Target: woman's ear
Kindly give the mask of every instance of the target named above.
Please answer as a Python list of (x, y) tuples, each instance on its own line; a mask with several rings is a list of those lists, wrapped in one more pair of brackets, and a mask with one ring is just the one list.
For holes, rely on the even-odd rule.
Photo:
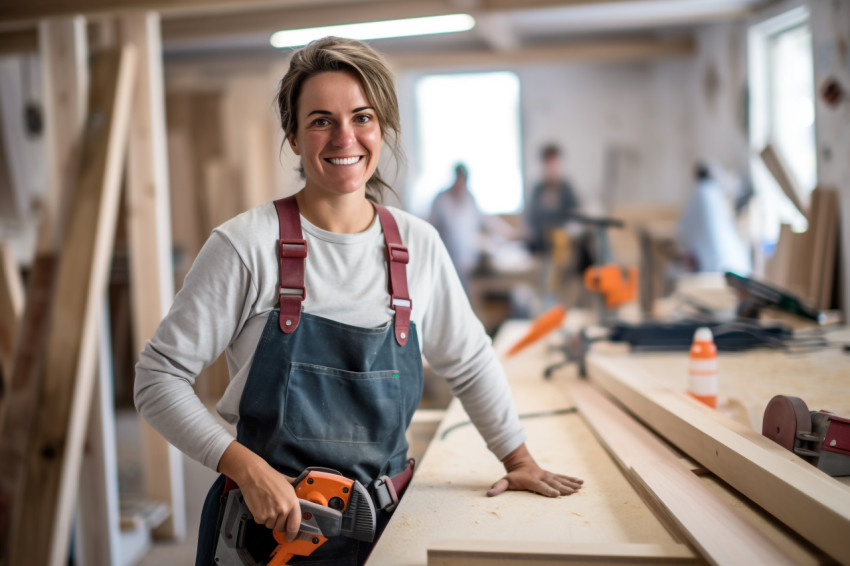
[(297, 139), (295, 135), (294, 134), (290, 134), (287, 138), (288, 141), (293, 151), (296, 155), (300, 155), (300, 152), (297, 145)]

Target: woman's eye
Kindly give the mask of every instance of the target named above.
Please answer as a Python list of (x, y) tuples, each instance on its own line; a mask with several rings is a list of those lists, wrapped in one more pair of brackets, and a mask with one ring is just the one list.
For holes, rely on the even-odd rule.
[(355, 121), (362, 124), (370, 122), (372, 120), (372, 116), (367, 114), (362, 114), (355, 116)]
[(329, 121), (325, 118), (317, 118), (311, 123), (315, 126), (324, 126), (328, 125)]

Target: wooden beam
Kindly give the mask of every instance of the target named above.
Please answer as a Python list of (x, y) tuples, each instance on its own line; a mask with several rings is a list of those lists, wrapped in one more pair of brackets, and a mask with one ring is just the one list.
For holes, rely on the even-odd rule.
[[(130, 132), (126, 193), (126, 223), (130, 277), (134, 351), (141, 352), (170, 306), (174, 293), (171, 241), (166, 130), (159, 16), (153, 12), (129, 12), (119, 18), (124, 43), (134, 47), (139, 56), (137, 68)], [(146, 492), (149, 500), (165, 502), (171, 509), (171, 517), (155, 531), (155, 536), (182, 539), (186, 533), (185, 498), (183, 487), (182, 455), (144, 421), (142, 425)]]
[(102, 300), (98, 353), (98, 367), (86, 437), (86, 446), (81, 466), (75, 533), (75, 559), (77, 564), (108, 565), (122, 564), (119, 500), (118, 472), (115, 430), (115, 414), (113, 388), (113, 367), (112, 363), (108, 300)]
[(38, 245), (38, 253), (53, 253), (59, 246), (64, 235), (64, 221), (68, 204), (73, 197), (70, 190), (75, 178), (79, 157), (79, 147), (85, 116), (89, 82), (88, 55), (85, 20), (78, 16), (48, 19), (39, 23), (39, 50), (42, 62), (42, 79), (44, 98), (46, 149), (46, 173), (48, 194), (43, 207), (44, 213)]
[(576, 61), (591, 62), (628, 61), (669, 57), (685, 57), (693, 55), (695, 51), (693, 40), (687, 38), (671, 40), (616, 40), (577, 42), (573, 44), (548, 47), (527, 48), (513, 52), (459, 51), (442, 54), (427, 53), (412, 55), (388, 54), (387, 58), (396, 69), (407, 68), (451, 67), (497, 68), (526, 63), (564, 63)]
[[(247, 10), (276, 8), (297, 9), (307, 4), (304, 0), (125, 0), (117, 4), (114, 0), (78, 0), (71, 2), (64, 0), (5, 0), (4, 9), (0, 14), (0, 23), (33, 21), (47, 17), (76, 14), (96, 14), (115, 13), (126, 10), (155, 10), (165, 14), (203, 14), (217, 11), (235, 13)], [(613, 3), (611, 0), (480, 0), (472, 7), (484, 10), (506, 11)], [(343, 0), (321, 0), (312, 2), (329, 13), (336, 11), (356, 12), (361, 9), (367, 9), (375, 0), (362, 0), (355, 2)], [(444, 13), (458, 12), (463, 7), (451, 2), (441, 2)], [(397, 4), (427, 4), (427, 1), (408, 1)], [(613, 0), (618, 3), (632, 3), (639, 0)], [(376, 0), (381, 4), (387, 0)]]
[(618, 359), (591, 352), (588, 358), (589, 376), (598, 384), (655, 431), (766, 511), (837, 560), (846, 560), (850, 553), (850, 501), (850, 489), (758, 433), (692, 400), (683, 393), (646, 385), (653, 380), (637, 367), (616, 363)]
[(38, 34), (35, 27), (28, 26), (24, 28), (0, 31), (0, 56), (15, 55), (38, 52)]
[(807, 216), (807, 202), (804, 201), (804, 194), (798, 185), (794, 176), (785, 160), (773, 144), (768, 144), (760, 153), (761, 158), (783, 192), (792, 204), (803, 216)]
[[(24, 298), (23, 285), (19, 269), (9, 244), (4, 241), (0, 241), (0, 368), (3, 378), (3, 391), (8, 392), (11, 388), (10, 380), (12, 375), (13, 355), (24, 306)], [(0, 405), (4, 396), (0, 395)]]
[(274, 5), (254, 10), (241, 10), (236, 12), (199, 14), (189, 18), (170, 18), (163, 21), (163, 39), (169, 45), (196, 39), (227, 36), (238, 36), (263, 33), (269, 34), (282, 29), (297, 29), (311, 27), (437, 15), (449, 13), (457, 10), (450, 10), (444, 0), (425, 0), (413, 2), (399, 2), (395, 0), (373, 0), (364, 2), (343, 2), (330, 9), (325, 5), (318, 4), (304, 5), (298, 7)]
[(11, 544), (3, 544), (11, 535), (3, 525), (8, 526), (23, 503), (21, 484), (24, 478), (27, 450), (32, 442), (31, 435), (38, 406), (38, 394), (42, 379), (42, 370), (58, 256), (57, 250), (64, 236), (63, 218), (77, 168), (78, 148), (84, 122), (88, 82), (88, 67), (84, 28), (79, 18), (72, 17), (46, 21), (41, 24), (40, 53), (45, 91), (44, 99), (47, 189), (34, 260), (31, 265), (22, 320), (14, 356), (14, 368), (0, 427), (0, 550), (0, 564), (5, 557), (7, 565)]
[(663, 509), (669, 520), (685, 533), (689, 541), (712, 564), (752, 563), (791, 564), (796, 563), (732, 509), (719, 500), (683, 462), (646, 429), (586, 382), (577, 381), (569, 385), (568, 392), (585, 420), (608, 451), (624, 470), (627, 476), (651, 498), (650, 507)]
[(489, 10), (509, 10), (558, 7), (571, 6), (577, 6), (599, 4), (610, 4), (635, 2), (637, 0), (477, 0), (480, 6)]
[(458, 540), (433, 541), (428, 548), (428, 566), (555, 566), (563, 564), (584, 565), (616, 564), (620, 565), (677, 564), (681, 565), (700, 563), (685, 545), (667, 545), (648, 543), (586, 543), (538, 542), (531, 544), (500, 540)]
[(122, 0), (119, 4), (113, 0), (76, 0), (72, 3), (65, 0), (40, 0), (36, 1), (18, 0), (4, 0), (4, 8), (0, 15), (0, 23), (37, 21), (44, 18), (79, 14), (86, 15), (114, 14), (130, 10), (156, 10), (177, 13), (195, 13), (218, 9), (228, 9), (233, 10), (239, 8), (275, 4), (300, 4), (300, 0), (244, 0), (237, 3), (232, 0)]
[(130, 46), (121, 50), (98, 53), (93, 57), (92, 78), (86, 126), (81, 155), (81, 164), (69, 217), (68, 229), (59, 261), (44, 362), (44, 369), (33, 439), (28, 447), (20, 513), (13, 524), (10, 564), (33, 564), (60, 566), (67, 562), (71, 524), (94, 382), (98, 322), (113, 243), (131, 104), (135, 54)]

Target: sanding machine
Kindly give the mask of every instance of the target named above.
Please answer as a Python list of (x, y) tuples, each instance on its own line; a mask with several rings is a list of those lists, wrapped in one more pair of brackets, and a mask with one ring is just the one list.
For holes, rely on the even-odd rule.
[(850, 476), (850, 420), (825, 411), (810, 411), (804, 401), (796, 396), (775, 395), (771, 400), (764, 411), (762, 434), (788, 450), (796, 454), (831, 476)]

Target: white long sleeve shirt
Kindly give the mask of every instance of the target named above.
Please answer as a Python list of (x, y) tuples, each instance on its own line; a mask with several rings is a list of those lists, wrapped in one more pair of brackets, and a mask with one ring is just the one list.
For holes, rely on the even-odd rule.
[[(207, 410), (192, 388), (197, 375), (225, 351), (231, 380), (216, 408), (225, 421), (235, 425), (239, 418), (239, 405), (256, 347), (270, 312), (277, 307), (279, 275), (277, 244), (279, 233), (277, 214), (271, 202), (242, 213), (215, 229), (197, 257), (169, 311), (142, 352), (136, 368), (135, 403), (142, 416), (172, 444), (213, 470), (233, 437)], [(401, 210), (390, 208), (411, 256), (406, 272), (412, 301), (411, 320), (416, 323), (421, 351), (436, 372), (443, 375), (493, 452), (500, 460), (525, 441), (505, 376), (481, 323), (474, 315), (444, 245), (431, 225)], [(389, 305), (385, 244), (377, 214), (371, 226), (363, 233), (341, 234), (321, 230), (302, 217), (301, 223), (308, 250), (305, 271), (306, 296), (303, 311), (359, 327), (378, 327), (394, 317)]]

